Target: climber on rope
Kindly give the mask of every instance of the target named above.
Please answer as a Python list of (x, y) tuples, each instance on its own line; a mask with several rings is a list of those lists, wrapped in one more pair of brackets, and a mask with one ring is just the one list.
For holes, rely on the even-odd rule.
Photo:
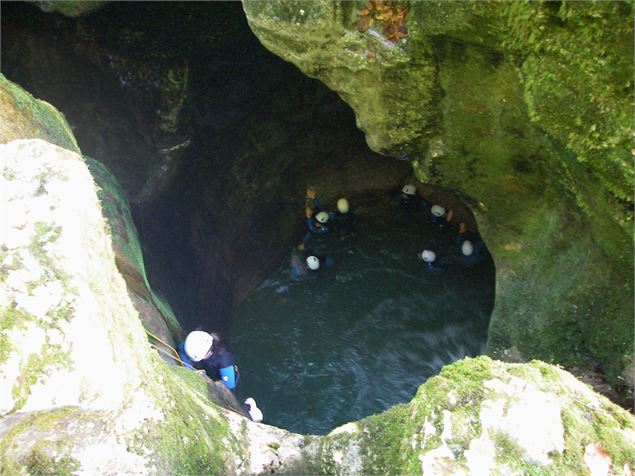
[[(239, 373), (236, 365), (234, 356), (227, 348), (218, 334), (196, 330), (189, 333), (183, 343), (179, 344), (178, 349), (181, 360), (186, 364), (196, 369), (203, 370), (212, 381), (221, 381), (230, 391), (234, 392), (239, 378)], [(262, 421), (262, 413), (256, 405), (254, 400), (250, 398), (243, 405), (249, 413), (253, 421)]]
[(430, 206), (428, 201), (419, 194), (415, 184), (409, 183), (404, 185), (400, 191), (397, 196), (397, 202), (401, 205), (409, 208), (418, 209), (424, 209)]
[(341, 235), (350, 234), (357, 220), (357, 215), (350, 209), (350, 204), (346, 198), (340, 198), (337, 202), (337, 211), (332, 214), (332, 227), (336, 233)]
[(434, 264), (436, 260), (436, 256), (435, 252), (431, 250), (425, 249), (419, 255), (418, 253), (418, 258), (424, 263), (427, 271), (434, 273), (439, 273), (444, 271), (443, 268), (439, 267)]

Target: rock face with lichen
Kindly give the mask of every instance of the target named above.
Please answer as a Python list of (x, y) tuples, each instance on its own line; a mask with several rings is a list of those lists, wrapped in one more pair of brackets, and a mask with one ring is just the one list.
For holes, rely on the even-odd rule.
[(488, 345), (490, 355), (525, 360), (535, 357), (563, 364), (582, 374), (603, 373), (628, 402), (633, 383), (633, 238), (633, 172), (631, 155), (633, 86), (633, 43), (632, 5), (624, 2), (599, 3), (507, 2), (284, 2), (243, 1), (249, 24), (264, 46), (337, 92), (352, 108), (371, 148), (387, 155), (408, 154), (420, 181), (445, 185), (459, 192), (473, 209), (497, 267), (497, 296)]

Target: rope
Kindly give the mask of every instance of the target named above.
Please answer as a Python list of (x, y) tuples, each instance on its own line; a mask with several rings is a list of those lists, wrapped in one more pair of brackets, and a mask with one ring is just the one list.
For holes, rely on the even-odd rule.
[(173, 355), (151, 343), (149, 344), (160, 352), (175, 360), (183, 366), (191, 369), (198, 372), (198, 369), (196, 369), (190, 365), (182, 361), (178, 352), (174, 348), (158, 337), (149, 331), (144, 327), (145, 332), (150, 336), (168, 348), (172, 351)]

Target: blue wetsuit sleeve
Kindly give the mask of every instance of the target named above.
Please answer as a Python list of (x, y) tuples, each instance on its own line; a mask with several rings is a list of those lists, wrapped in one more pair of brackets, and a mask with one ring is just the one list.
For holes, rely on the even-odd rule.
[(178, 353), (181, 360), (185, 365), (186, 367), (193, 368), (193, 364), (192, 363), (185, 352), (184, 345), (184, 343), (179, 343), (177, 347)]
[(222, 382), (226, 385), (229, 390), (233, 390), (236, 385), (236, 380), (235, 369), (233, 365), (232, 365), (219, 369), (220, 378)]

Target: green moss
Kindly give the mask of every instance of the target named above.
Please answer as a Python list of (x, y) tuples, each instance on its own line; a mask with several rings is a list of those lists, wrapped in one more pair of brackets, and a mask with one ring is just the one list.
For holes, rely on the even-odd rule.
[[(20, 415), (20, 420), (4, 432), (0, 440), (0, 454), (4, 456), (0, 460), (0, 474), (4, 475), (23, 474), (24, 468), (28, 469), (29, 474), (47, 474), (64, 475), (71, 474), (79, 468), (78, 462), (71, 456), (72, 446), (72, 440), (65, 432), (71, 423), (76, 424), (75, 432), (81, 432), (84, 424), (93, 432), (98, 431), (102, 422), (103, 416), (85, 412), (78, 408), (69, 406), (45, 411), (38, 411)], [(26, 433), (30, 436), (29, 441), (33, 443), (25, 453), (23, 438)]]
[(363, 430), (364, 437), (361, 439), (363, 464), (364, 468), (363, 474), (377, 473), (388, 474), (400, 474), (403, 466), (404, 454), (402, 447), (404, 443), (404, 428), (409, 416), (409, 409), (407, 405), (396, 405), (379, 415), (369, 417), (362, 420), (357, 423)]
[[(429, 379), (418, 391), (413, 402), (416, 405), (431, 402), (439, 402), (440, 407), (449, 409), (456, 405), (471, 404), (475, 402), (480, 403), (484, 396), (484, 390), (482, 382), (493, 378), (492, 368), (497, 364), (487, 357), (482, 356), (477, 358), (466, 358), (452, 365), (444, 367), (438, 375)], [(451, 391), (455, 396), (456, 403), (452, 405), (446, 395)]]
[[(623, 262), (618, 267), (603, 254), (587, 231), (586, 221), (570, 215), (572, 203), (562, 202), (562, 196), (560, 204), (547, 210), (536, 210), (523, 229), (522, 249), (513, 260), (514, 272), (499, 283), (499, 297), (492, 319), (487, 351), (500, 356), (500, 350), (516, 346), (526, 358), (536, 357), (550, 363), (558, 363), (568, 368), (589, 369), (589, 355), (602, 363), (602, 367), (610, 382), (616, 383), (624, 368), (624, 357), (632, 352), (633, 331), (632, 324), (633, 309), (631, 272), (623, 269)], [(522, 259), (523, 255), (532, 259)]]
[(31, 315), (17, 308), (15, 303), (11, 303), (8, 307), (1, 310), (0, 317), (0, 364), (4, 363), (12, 349), (11, 340), (8, 333), (13, 329), (25, 329), (25, 323), (34, 319)]
[(80, 152), (72, 131), (63, 115), (52, 106), (44, 101), (37, 100), (30, 94), (17, 85), (7, 80), (4, 75), (0, 74), (0, 115), (11, 120), (4, 120), (0, 126), (0, 138), (3, 143), (18, 139), (42, 139), (74, 152)]
[(24, 463), (30, 475), (37, 476), (46, 476), (50, 475), (61, 476), (69, 476), (79, 469), (79, 462), (75, 459), (69, 456), (64, 456), (60, 458), (51, 457), (46, 450), (49, 445), (44, 442), (38, 442), (32, 449), (25, 459)]
[(66, 368), (70, 365), (69, 354), (62, 350), (61, 346), (49, 344), (47, 337), (46, 343), (38, 354), (30, 354), (26, 362), (21, 365), (18, 377), (12, 389), (12, 396), (15, 401), (14, 406), (11, 412), (15, 412), (23, 407), (29, 397), (31, 388), (38, 380), (42, 375), (47, 373), (60, 367)]
[[(562, 409), (562, 418), (565, 431), (565, 444), (566, 450), (563, 455), (559, 455), (554, 458), (554, 467), (562, 471), (566, 470), (575, 474), (582, 474), (588, 470), (584, 462), (584, 453), (587, 445), (600, 443), (611, 458), (614, 468), (622, 468), (626, 462), (632, 467), (635, 463), (635, 456), (629, 443), (619, 431), (619, 424), (610, 414), (601, 409), (596, 409), (582, 405)], [(631, 421), (628, 426), (633, 430), (633, 422)]]
[(203, 405), (214, 406), (207, 399), (206, 383), (195, 373), (187, 369), (166, 365), (157, 358), (156, 364), (162, 376), (162, 394), (156, 395), (157, 401), (170, 401), (174, 404), (164, 406), (164, 417), (160, 424), (153, 424), (148, 426), (145, 433), (136, 435), (129, 443), (130, 449), (144, 455), (149, 450), (154, 453), (153, 462), (159, 473), (174, 474), (228, 474), (232, 472), (233, 457), (240, 459), (240, 455), (244, 449), (234, 440), (229, 431), (229, 422), (213, 410), (205, 409)]
[(502, 4), (501, 12), (508, 28), (503, 44), (511, 51), (521, 56), (525, 93), (531, 119), (575, 154), (577, 160), (588, 165), (616, 197), (632, 202), (633, 172), (629, 150), (632, 144), (633, 63), (633, 22), (624, 19), (632, 18), (632, 4), (625, 2), (599, 2), (587, 3), (565, 2), (554, 4), (524, 1)]
[(518, 461), (522, 461), (523, 452), (513, 440), (507, 434), (499, 432), (493, 432), (489, 434), (495, 446), (496, 458), (497, 463), (501, 465), (508, 464), (512, 466), (518, 465)]
[(13, 387), (12, 396), (15, 402), (12, 412), (16, 411), (23, 407), (30, 393), (30, 389), (37, 381), (41, 370), (45, 364), (44, 359), (38, 354), (30, 354), (26, 362), (21, 365), (18, 377)]

